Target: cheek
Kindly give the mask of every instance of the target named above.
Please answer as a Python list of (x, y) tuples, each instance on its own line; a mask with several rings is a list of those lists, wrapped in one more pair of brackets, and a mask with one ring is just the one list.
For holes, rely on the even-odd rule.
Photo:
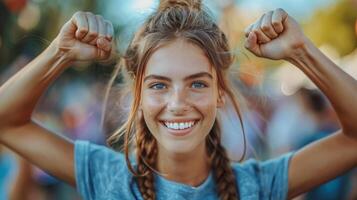
[(163, 106), (165, 102), (164, 98), (160, 95), (154, 94), (154, 95), (149, 92), (144, 92), (142, 97), (142, 106), (147, 110), (154, 110), (159, 108)]
[(141, 104), (145, 121), (150, 123), (151, 121), (155, 120), (155, 118), (162, 109), (164, 104), (164, 100), (163, 99), (156, 95), (151, 95), (144, 92), (142, 97), (142, 102)]
[(207, 93), (203, 94), (192, 94), (190, 98), (191, 103), (201, 111), (205, 113), (205, 114), (212, 113), (214, 114), (216, 112), (217, 102), (217, 101), (214, 94), (213, 96), (213, 93)]

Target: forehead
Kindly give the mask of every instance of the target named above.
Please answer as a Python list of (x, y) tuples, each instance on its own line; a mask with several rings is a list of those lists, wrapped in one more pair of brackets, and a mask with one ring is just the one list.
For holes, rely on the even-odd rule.
[(155, 74), (162, 75), (169, 77), (177, 77), (177, 78), (200, 72), (205, 72), (212, 73), (213, 70), (209, 61), (202, 49), (195, 45), (183, 40), (176, 40), (163, 46), (158, 49), (152, 54), (147, 63), (144, 76), (151, 74)]

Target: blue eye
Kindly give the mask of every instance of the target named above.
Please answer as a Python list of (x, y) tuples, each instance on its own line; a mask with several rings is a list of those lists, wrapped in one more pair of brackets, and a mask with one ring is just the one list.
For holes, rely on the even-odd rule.
[(192, 84), (192, 88), (203, 88), (207, 87), (207, 85), (201, 82), (193, 82)]
[(166, 85), (162, 83), (158, 83), (151, 85), (150, 88), (153, 89), (157, 90), (166, 89)]

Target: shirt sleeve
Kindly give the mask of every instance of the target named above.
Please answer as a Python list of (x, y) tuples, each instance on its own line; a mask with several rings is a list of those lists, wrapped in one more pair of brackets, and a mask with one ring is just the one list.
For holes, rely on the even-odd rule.
[(243, 166), (254, 175), (259, 186), (259, 195), (262, 199), (281, 200), (286, 200), (288, 191), (288, 178), (289, 164), (292, 157), (294, 153), (288, 153), (280, 157), (262, 162), (259, 162), (255, 160), (248, 160)]
[(96, 145), (86, 141), (75, 141), (75, 172), (76, 184), (77, 190), (83, 198), (83, 199), (90, 200), (98, 199), (99, 197), (103, 197), (107, 192), (111, 185), (113, 185), (113, 180), (117, 177), (123, 177), (125, 165), (125, 162), (122, 154), (115, 152), (104, 146)]

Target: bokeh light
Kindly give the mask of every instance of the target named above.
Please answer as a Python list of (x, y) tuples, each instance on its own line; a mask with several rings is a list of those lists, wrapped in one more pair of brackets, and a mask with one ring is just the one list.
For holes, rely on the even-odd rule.
[(40, 9), (38, 5), (32, 3), (28, 3), (26, 7), (20, 12), (18, 19), (18, 26), (27, 31), (32, 29), (36, 27), (38, 24), (40, 20), (41, 14)]
[(26, 6), (27, 2), (27, 0), (5, 0), (3, 1), (4, 3), (11, 12), (17, 12), (21, 10)]
[[(252, 0), (201, 0), (219, 26), (226, 34), (236, 58), (231, 75), (233, 79), (232, 83), (247, 101), (238, 101), (243, 108), (242, 113), (244, 120), (251, 118), (252, 122), (244, 121), (249, 147), (247, 157), (270, 158), (293, 148), (291, 141), (297, 142), (296, 137), (316, 130), (308, 130), (313, 123), (299, 95), (302, 89), (318, 91), (316, 87), (301, 70), (287, 62), (270, 60), (257, 58), (244, 48), (244, 29), (270, 9), (283, 8), (298, 21), (304, 31), (314, 44), (346, 72), (357, 79), (357, 11), (357, 0)], [(0, 84), (2, 84), (34, 58), (55, 38), (63, 24), (77, 11), (86, 11), (101, 15), (114, 24), (116, 48), (121, 56), (126, 49), (127, 45), (149, 14), (156, 11), (160, 0), (82, 0), (72, 1), (50, 0), (0, 0)], [(130, 108), (130, 102), (123, 98), (112, 98), (111, 103), (116, 106), (109, 107), (109, 120), (100, 124), (103, 116), (102, 109), (104, 93), (115, 64), (90, 62), (76, 62), (51, 85), (41, 101), (34, 115), (34, 119), (49, 130), (73, 139), (83, 139), (104, 145), (105, 138), (115, 130), (124, 119)], [(50, 199), (76, 199), (76, 192), (68, 189), (59, 189), (58, 192), (49, 191)], [(226, 137), (228, 146), (230, 142), (239, 142), (231, 145), (234, 153), (241, 151), (242, 138), (233, 139), (223, 134), (222, 138)], [(225, 124), (223, 129), (235, 130), (241, 128)], [(122, 82), (122, 77), (117, 77), (116, 83)], [(0, 186), (0, 199), (4, 192)], [(56, 198), (67, 193), (68, 197)], [(234, 117), (224, 119), (223, 124)], [(59, 184), (52, 188), (63, 188)], [(231, 111), (229, 106), (225, 106), (227, 111)], [(0, 150), (0, 162), (3, 157)], [(353, 197), (357, 198), (357, 189)], [(287, 145), (280, 147), (277, 143)], [(0, 176), (3, 169), (0, 165)], [(301, 117), (296, 113), (302, 112)], [(237, 118), (232, 122), (239, 122)], [(32, 199), (45, 199), (33, 197)]]
[(131, 5), (133, 10), (140, 13), (145, 12), (149, 9), (153, 7), (157, 1), (153, 0), (134, 0)]

